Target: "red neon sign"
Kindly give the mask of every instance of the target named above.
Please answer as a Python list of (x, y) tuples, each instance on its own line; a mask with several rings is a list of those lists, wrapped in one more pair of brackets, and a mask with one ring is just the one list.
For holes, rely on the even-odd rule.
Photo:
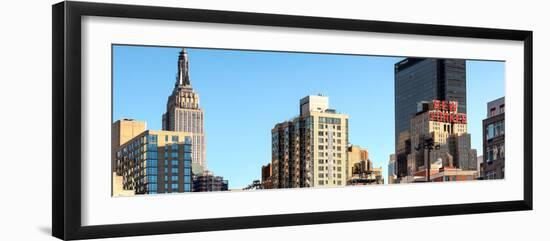
[(430, 116), (430, 120), (433, 121), (453, 123), (462, 124), (467, 124), (467, 118), (466, 114), (457, 112), (458, 102), (454, 101), (449, 101), (433, 100), (433, 110), (431, 110), (429, 114)]

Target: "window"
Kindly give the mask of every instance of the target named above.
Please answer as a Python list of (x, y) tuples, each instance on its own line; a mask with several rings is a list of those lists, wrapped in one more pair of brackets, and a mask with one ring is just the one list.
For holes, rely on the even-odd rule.
[(178, 179), (178, 176), (171, 176), (171, 180), (172, 182), (176, 181), (177, 183)]
[(172, 168), (171, 171), (173, 173), (178, 173), (179, 171), (179, 169), (177, 168)]
[(172, 142), (178, 142), (179, 140), (178, 136), (172, 136)]
[(318, 181), (319, 186), (320, 185), (324, 185), (324, 183), (321, 179), (320, 181)]
[(172, 191), (173, 190), (177, 190), (178, 188), (178, 184), (176, 183), (172, 183), (171, 186)]
[(320, 143), (324, 143), (324, 138), (318, 138), (318, 142)]
[(185, 146), (184, 144), (184, 152), (191, 152), (191, 145), (190, 144), (186, 144)]
[(320, 150), (324, 150), (324, 146), (323, 145), (319, 145), (318, 148)]
[(319, 136), (323, 136), (323, 131), (319, 131), (318, 134)]
[(486, 139), (488, 140), (494, 138), (495, 134), (494, 133), (494, 126), (495, 125), (491, 124), (487, 126), (486, 131)]
[(323, 129), (324, 127), (324, 125), (323, 124), (319, 124), (319, 129)]
[(171, 163), (172, 166), (178, 166), (179, 164), (178, 160), (172, 160)]

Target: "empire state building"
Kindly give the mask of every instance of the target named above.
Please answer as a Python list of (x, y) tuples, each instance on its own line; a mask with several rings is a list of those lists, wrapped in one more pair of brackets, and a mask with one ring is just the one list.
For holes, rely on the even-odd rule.
[(199, 96), (192, 88), (189, 76), (189, 59), (186, 50), (182, 49), (179, 54), (178, 61), (178, 71), (175, 86), (172, 93), (168, 99), (166, 112), (162, 115), (162, 126), (163, 130), (174, 131), (187, 132), (192, 134), (192, 163), (200, 165), (202, 169), (206, 169), (206, 155), (205, 144), (204, 121), (204, 113), (199, 104)]

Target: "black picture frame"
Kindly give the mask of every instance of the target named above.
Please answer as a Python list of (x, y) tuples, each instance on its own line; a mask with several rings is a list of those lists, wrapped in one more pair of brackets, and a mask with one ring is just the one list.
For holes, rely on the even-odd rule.
[[(52, 235), (61, 239), (80, 239), (193, 232), (236, 229), (285, 226), (405, 218), (512, 211), (533, 210), (532, 165), (533, 82), (532, 78), (533, 54), (532, 31), (420, 24), (302, 16), (175, 8), (83, 2), (61, 2), (52, 6), (53, 23), (52, 46), (53, 78), (52, 163)], [(89, 226), (81, 226), (81, 142), (82, 138), (81, 129), (81, 20), (82, 16), (95, 16), (184, 21), (306, 28), (420, 35), (431, 36), (442, 36), (524, 41), (524, 194), (522, 200), (413, 207), (374, 209), (240, 217), (174, 221), (152, 222), (124, 224)]]

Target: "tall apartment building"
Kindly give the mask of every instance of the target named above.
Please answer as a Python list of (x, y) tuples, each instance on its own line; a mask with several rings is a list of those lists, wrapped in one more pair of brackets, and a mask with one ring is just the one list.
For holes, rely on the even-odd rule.
[(188, 192), (192, 192), (191, 165), (192, 142), (191, 134), (186, 132), (158, 131), (147, 130), (132, 138), (116, 149), (115, 168), (116, 176), (122, 177), (122, 190), (134, 190), (135, 194), (150, 194), (165, 193)]
[(484, 148), (483, 157), (483, 172), (482, 179), (504, 179), (505, 175), (505, 101), (504, 96), (500, 98), (492, 101), (487, 104), (487, 118), (483, 120), (483, 150)]
[[(407, 155), (407, 176), (426, 176), (427, 169), (432, 173), (441, 167), (450, 168), (456, 168), (462, 171), (472, 171), (477, 172), (477, 150), (471, 149), (470, 136), (467, 132), (467, 118), (465, 113), (460, 113), (457, 108), (458, 103), (454, 101), (446, 101), (434, 100), (430, 103), (426, 102), (419, 103), (419, 112), (410, 120), (410, 137), (411, 153)], [(428, 153), (424, 148), (414, 148), (423, 146), (426, 139), (432, 139), (433, 143), (436, 148)], [(440, 165), (434, 167), (434, 163), (440, 163)], [(414, 179), (408, 178), (408, 182)]]
[(395, 64), (395, 136), (396, 172), (398, 177), (407, 175), (407, 155), (410, 154), (410, 140), (406, 137), (409, 135), (410, 121), (417, 113), (417, 103), (425, 101), (430, 101), (434, 99), (449, 101), (455, 101), (459, 103), (457, 108), (460, 113), (466, 113), (466, 75), (465, 71), (466, 67), (465, 60), (453, 59), (443, 59), (407, 58)]
[(300, 101), (300, 115), (292, 120), (276, 124), (272, 130), (272, 159), (271, 163), (272, 173), (272, 185), (276, 188), (310, 187), (327, 186), (341, 186), (346, 184), (346, 148), (348, 144), (348, 115), (340, 114), (329, 108), (329, 99), (325, 96), (312, 96), (303, 97)]
[(166, 111), (162, 117), (162, 129), (170, 131), (185, 132), (191, 133), (193, 151), (192, 156), (193, 164), (197, 164), (206, 170), (206, 144), (204, 128), (204, 111), (200, 108), (199, 101), (199, 96), (194, 90), (191, 85), (189, 71), (189, 58), (185, 49), (182, 49), (178, 58), (178, 71), (175, 86), (172, 93), (169, 97), (167, 102)]

